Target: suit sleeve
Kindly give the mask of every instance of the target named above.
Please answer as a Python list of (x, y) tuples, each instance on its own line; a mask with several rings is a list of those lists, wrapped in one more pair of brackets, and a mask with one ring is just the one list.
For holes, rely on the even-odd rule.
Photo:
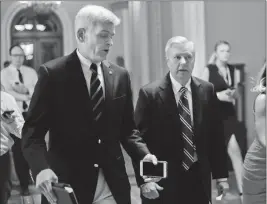
[(140, 136), (140, 132), (136, 129), (136, 126), (134, 121), (133, 108), (132, 93), (130, 79), (128, 72), (126, 72), (127, 88), (126, 99), (126, 103), (123, 115), (121, 130), (121, 142), (124, 148), (129, 155), (133, 161), (138, 161), (142, 160), (149, 151), (146, 145), (143, 140)]
[(226, 178), (228, 178), (227, 157), (227, 154), (224, 136), (223, 122), (218, 115), (218, 108), (217, 103), (218, 105), (218, 99), (214, 90), (214, 88), (212, 85), (212, 94), (209, 106), (209, 119), (210, 129), (209, 133), (210, 145), (209, 160), (211, 165), (212, 175), (213, 179)]
[(49, 168), (46, 157), (47, 155), (47, 150), (45, 140), (45, 136), (50, 127), (49, 128), (50, 95), (52, 89), (50, 81), (49, 73), (47, 67), (41, 66), (38, 73), (39, 78), (34, 91), (29, 108), (28, 113), (22, 132), (22, 149), (24, 156), (29, 164), (33, 174), (33, 178), (36, 178), (39, 172), (45, 169)]
[[(144, 140), (145, 142), (150, 138), (146, 138), (150, 135), (149, 129), (150, 130), (151, 127), (150, 122), (152, 120), (151, 117), (151, 105), (149, 104), (149, 100), (148, 96), (146, 92), (142, 87), (139, 92), (139, 96), (138, 98), (136, 107), (135, 112), (135, 120), (136, 124), (141, 136)], [(140, 162), (134, 162), (133, 165), (136, 176), (137, 184), (140, 186), (145, 183), (143, 179), (140, 175)]]

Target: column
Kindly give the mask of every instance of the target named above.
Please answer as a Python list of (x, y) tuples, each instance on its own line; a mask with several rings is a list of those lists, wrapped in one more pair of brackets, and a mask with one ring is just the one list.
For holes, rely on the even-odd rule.
[(204, 1), (188, 1), (184, 2), (184, 29), (185, 37), (186, 37), (190, 40), (192, 40), (195, 44), (196, 53), (195, 66), (193, 73), (194, 76), (200, 77), (203, 70), (206, 65), (206, 59), (205, 54), (206, 50), (205, 45), (205, 20), (204, 5)]

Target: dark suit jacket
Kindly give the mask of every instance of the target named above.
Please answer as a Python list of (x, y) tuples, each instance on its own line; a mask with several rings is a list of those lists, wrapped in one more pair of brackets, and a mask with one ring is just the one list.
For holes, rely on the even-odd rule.
[[(125, 69), (109, 63), (108, 62), (102, 63), (105, 87), (105, 105), (103, 113), (100, 120), (95, 124), (93, 123), (91, 102), (83, 72), (75, 50), (72, 54), (46, 63), (40, 67), (39, 74), (39, 79), (34, 92), (30, 105), (28, 115), (23, 129), (22, 138), (22, 146), (24, 155), (29, 164), (35, 178), (38, 173), (47, 168), (51, 168), (59, 178), (59, 182), (63, 182), (71, 184), (74, 189), (80, 204), (87, 204), (93, 200), (98, 174), (99, 168), (95, 167), (96, 163), (103, 169), (106, 180), (118, 204), (125, 204), (130, 203), (130, 187), (124, 164), (124, 161), (120, 146), (120, 142), (134, 161), (139, 161), (148, 153), (148, 149), (136, 131), (133, 116), (133, 111), (132, 96), (129, 77), (128, 73)], [(48, 130), (50, 135), (48, 153), (46, 150), (44, 138)]]
[[(183, 141), (180, 128), (180, 120), (169, 74), (169, 72), (165, 78), (147, 85), (140, 89), (139, 96), (135, 112), (135, 118), (136, 124), (141, 133), (142, 138), (143, 138), (152, 154), (155, 154), (159, 160), (168, 161), (168, 179), (162, 180), (159, 184), (166, 188), (162, 191), (166, 191), (168, 185), (174, 188), (182, 188), (181, 183), (176, 185), (175, 182), (182, 181), (180, 172), (184, 171), (182, 166), (183, 148)], [(224, 178), (228, 177), (226, 159), (227, 157), (221, 122), (216, 119), (216, 109), (214, 105), (217, 99), (212, 84), (192, 76), (191, 90), (192, 90), (193, 115), (194, 125), (194, 140), (196, 147), (196, 151), (201, 171), (201, 176), (206, 194), (210, 197), (211, 187), (211, 177), (210, 173), (212, 172), (213, 178)], [(141, 178), (137, 177), (140, 186), (143, 182)], [(179, 195), (169, 195), (174, 197), (179, 200)], [(137, 163), (135, 167), (136, 172), (139, 171)], [(170, 190), (172, 192), (180, 192)]]

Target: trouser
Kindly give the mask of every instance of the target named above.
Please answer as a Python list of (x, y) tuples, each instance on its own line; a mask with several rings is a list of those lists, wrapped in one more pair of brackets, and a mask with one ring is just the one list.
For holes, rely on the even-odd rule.
[(10, 156), (9, 152), (8, 152), (1, 156), (0, 157), (0, 203), (3, 204), (7, 204), (8, 200), (10, 196), (11, 190), (11, 184), (10, 179), (11, 169), (10, 160)]
[[(14, 144), (12, 148), (15, 168), (16, 173), (20, 182), (20, 185), (22, 189), (24, 189), (28, 188), (30, 177), (29, 172), (29, 168), (28, 164), (23, 155), (21, 145), (21, 139), (15, 138), (13, 136), (14, 142)], [(25, 119), (26, 116), (26, 112), (23, 112), (22, 114)]]
[(156, 199), (148, 199), (141, 195), (142, 200), (142, 204), (175, 204), (179, 203), (184, 204), (209, 204), (209, 199), (205, 192), (201, 179), (200, 171), (198, 162), (196, 162), (188, 171), (184, 172), (180, 172), (181, 175), (175, 178), (175, 175), (171, 176), (172, 177), (167, 183), (163, 180), (158, 184), (164, 188), (162, 191), (158, 191), (160, 196)]
[(19, 180), (21, 188), (24, 189), (28, 188), (30, 176), (29, 173), (29, 168), (28, 164), (23, 155), (21, 147), (21, 141), (20, 139), (16, 139), (12, 148), (13, 154), (14, 163), (15, 167), (15, 170)]

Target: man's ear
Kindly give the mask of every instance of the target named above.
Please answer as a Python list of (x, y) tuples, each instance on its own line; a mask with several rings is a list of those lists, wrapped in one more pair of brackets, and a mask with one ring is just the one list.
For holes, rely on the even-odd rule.
[(86, 30), (84, 28), (80, 28), (79, 30), (78, 28), (77, 34), (77, 38), (80, 42), (84, 42), (85, 38), (85, 34)]

